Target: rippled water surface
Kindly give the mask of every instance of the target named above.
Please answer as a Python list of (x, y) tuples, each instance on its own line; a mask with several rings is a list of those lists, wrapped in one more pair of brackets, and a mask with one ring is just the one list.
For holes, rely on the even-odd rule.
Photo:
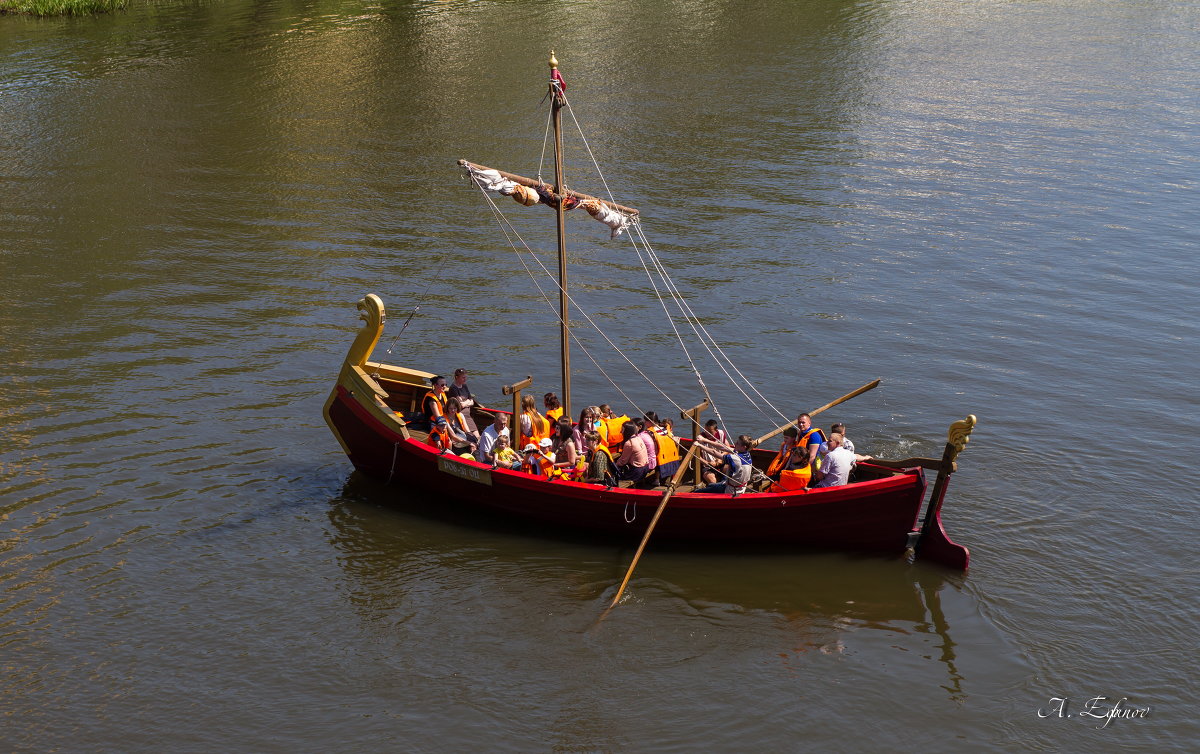
[[(397, 2), (132, 3), (126, 12), (89, 19), (0, 18), (0, 730), (5, 750), (560, 750), (564, 751), (827, 750), (1195, 750), (1197, 501), (1189, 452), (1197, 436), (1196, 342), (1197, 6), (1194, 2)], [(832, 553), (710, 553), (649, 547), (623, 606), (593, 625), (628, 565), (632, 549), (540, 534), (383, 488), (355, 474), (319, 414), (357, 324), (354, 301), (377, 291), (393, 315), (377, 356), (433, 372), (465, 366), (486, 403), (527, 373), (548, 390), (558, 383), (556, 320), (455, 163), (460, 157), (534, 176), (542, 158), (546, 51), (557, 49), (573, 109), (618, 201), (641, 209), (648, 238), (704, 323), (785, 414), (816, 407), (878, 376), (885, 384), (821, 417), (845, 421), (860, 450), (886, 456), (937, 455), (949, 423), (973, 412), (979, 419), (943, 514), (951, 536), (972, 548), (970, 573)], [(702, 397), (630, 245), (572, 218), (570, 268), (577, 303), (680, 405)], [(593, 334), (579, 330), (574, 402), (623, 402), (581, 350), (593, 352), (640, 407), (675, 411)], [(706, 376), (730, 429), (762, 434), (771, 424), (712, 370)], [(604, 191), (568, 116), (568, 180), (582, 191)], [(536, 250), (554, 243), (548, 214), (501, 205)], [(1107, 724), (1079, 713), (1097, 695), (1151, 711)], [(1050, 699), (1071, 699), (1061, 719)]]

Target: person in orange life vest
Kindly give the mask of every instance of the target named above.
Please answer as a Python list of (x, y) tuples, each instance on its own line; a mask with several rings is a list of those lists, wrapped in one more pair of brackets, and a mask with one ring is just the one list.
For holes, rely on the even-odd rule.
[(544, 395), (544, 404), (546, 409), (545, 416), (552, 423), (557, 422), (563, 415), (563, 408), (560, 400), (554, 392), (549, 392)]
[(584, 433), (587, 464), (584, 474), (584, 481), (592, 483), (613, 486), (617, 484), (616, 468), (612, 457), (603, 438), (599, 432), (593, 430)]
[[(717, 468), (721, 461), (721, 454), (713, 449), (707, 444), (702, 443), (699, 452), (702, 463), (702, 480), (707, 484), (713, 484), (717, 482)], [(705, 424), (700, 434), (701, 438), (728, 446), (728, 433), (719, 428), (718, 420), (710, 419)]]
[(449, 398), (458, 398), (462, 408), (468, 429), (472, 433), (478, 435), (479, 431), (472, 416), (471, 409), (476, 403), (472, 394), (466, 383), (467, 371), (461, 367), (454, 370), (453, 382), (448, 387), (447, 394)]
[(792, 469), (803, 460), (807, 458), (805, 449), (797, 444), (799, 433), (796, 427), (790, 426), (783, 430), (783, 438), (780, 450), (768, 465), (766, 472), (767, 476), (777, 479), (780, 472)]
[(827, 439), (820, 429), (812, 425), (811, 416), (807, 413), (801, 413), (796, 420), (799, 436), (797, 440), (797, 445), (804, 450), (800, 464), (807, 464), (815, 474), (820, 465), (817, 461), (820, 448)]
[(533, 396), (525, 394), (522, 398), (522, 414), (520, 418), (520, 436), (523, 443), (532, 442), (536, 443), (550, 434), (550, 422), (536, 410), (536, 402)]
[(621, 454), (616, 463), (619, 479), (637, 482), (644, 478), (648, 470), (648, 456), (645, 444), (635, 438), (638, 432), (636, 424), (632, 421), (626, 421), (623, 426), (624, 447)]
[(422, 400), (422, 412), (424, 419), (432, 425), (438, 416), (445, 416), (445, 407), (447, 399), (445, 378), (441, 376), (435, 376), (430, 380), (431, 388), (424, 396)]
[(525, 458), (522, 467), (522, 471), (543, 478), (552, 478), (554, 468), (553, 457), (549, 454), (551, 443), (548, 437), (542, 439), (539, 444), (529, 443), (524, 447)]
[(614, 410), (607, 404), (602, 404), (600, 408), (601, 414), (604, 419), (604, 428), (605, 440), (611, 453), (622, 449), (625, 438), (623, 430), (625, 422), (629, 421), (629, 417), (624, 415), (618, 416)]
[(428, 444), (441, 451), (446, 451), (451, 450), (453, 442), (453, 438), (449, 430), (449, 426), (445, 417), (439, 416), (434, 421), (431, 427), (427, 441)]
[(797, 427), (790, 426), (783, 431), (784, 438), (781, 449), (768, 466), (767, 475), (775, 482), (768, 488), (769, 492), (786, 492), (804, 489), (810, 483), (812, 475), (811, 468), (807, 463), (807, 450), (798, 444), (799, 434)]
[(577, 470), (581, 456), (578, 452), (574, 442), (573, 428), (568, 418), (558, 421), (553, 441), (555, 468), (559, 470), (564, 476), (573, 477)]
[(658, 426), (656, 440), (658, 447), (658, 468), (659, 480), (666, 485), (677, 470), (682, 460), (678, 440), (673, 434), (673, 421), (668, 418), (659, 421), (656, 414), (649, 412), (647, 418), (653, 417), (654, 421)]
[(453, 440), (457, 443), (469, 446), (470, 452), (474, 452), (478, 442), (478, 436), (470, 432), (458, 398), (448, 398), (445, 409), (447, 422)]

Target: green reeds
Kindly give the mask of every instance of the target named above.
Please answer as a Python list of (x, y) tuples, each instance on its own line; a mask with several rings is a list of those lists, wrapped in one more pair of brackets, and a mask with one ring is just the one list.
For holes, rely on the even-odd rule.
[(21, 13), (42, 16), (69, 15), (82, 15), (113, 11), (125, 7), (127, 0), (0, 0), (0, 13)]

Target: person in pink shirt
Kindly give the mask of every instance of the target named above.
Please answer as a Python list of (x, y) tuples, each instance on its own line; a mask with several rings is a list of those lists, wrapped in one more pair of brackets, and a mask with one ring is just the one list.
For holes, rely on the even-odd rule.
[(653, 472), (657, 467), (657, 444), (651, 432), (647, 431), (645, 419), (637, 418), (633, 420), (637, 424), (638, 434), (636, 435), (646, 448), (647, 454), (647, 472)]
[(622, 429), (624, 440), (623, 450), (616, 462), (618, 478), (622, 480), (639, 481), (645, 476), (648, 470), (648, 460), (646, 447), (644, 443), (640, 441), (630, 442), (638, 433), (637, 425), (631, 421), (623, 423)]

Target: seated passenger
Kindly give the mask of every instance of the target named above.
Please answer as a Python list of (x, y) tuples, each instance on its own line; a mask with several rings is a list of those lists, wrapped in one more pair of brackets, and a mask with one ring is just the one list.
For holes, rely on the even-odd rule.
[(469, 428), (458, 398), (451, 397), (446, 401), (446, 418), (451, 435), (457, 446), (466, 447), (466, 452), (474, 452), (479, 439)]
[[(645, 445), (647, 453), (647, 472), (652, 473), (656, 471), (657, 467), (657, 456), (658, 450), (657, 443), (653, 434), (648, 430), (646, 421), (640, 417), (632, 420), (635, 422), (638, 431), (636, 437)], [(656, 478), (658, 474), (653, 474)]]
[(815, 473), (816, 482), (812, 488), (821, 488), (839, 486), (847, 484), (850, 472), (855, 462), (870, 460), (871, 456), (857, 455), (842, 447), (843, 436), (839, 433), (831, 433), (827, 442), (829, 449), (820, 468)]
[(618, 453), (623, 449), (624, 437), (623, 431), (624, 423), (629, 421), (629, 417), (625, 415), (619, 415), (607, 404), (603, 404), (599, 407), (604, 427), (600, 430), (611, 453)]
[(440, 376), (435, 376), (430, 379), (431, 389), (423, 396), (421, 409), (423, 422), (431, 427), (438, 416), (445, 416), (445, 408), (447, 400), (447, 390), (445, 378)]
[(574, 478), (582, 457), (576, 447), (574, 440), (574, 429), (568, 419), (563, 419), (558, 422), (553, 444), (554, 452), (554, 464), (559, 473), (568, 478)]
[(838, 433), (842, 435), (842, 441), (841, 446), (852, 453), (856, 453), (854, 444), (846, 435), (845, 427), (844, 423), (839, 422), (831, 424), (830, 433)]
[(509, 415), (504, 413), (497, 413), (492, 424), (481, 433), (476, 452), (476, 458), (482, 462), (492, 462), (489, 456), (500, 434), (508, 432)]
[(583, 481), (610, 486), (615, 486), (617, 482), (615, 463), (600, 433), (593, 430), (584, 434), (586, 457), (587, 464)]
[(750, 451), (753, 444), (753, 438), (744, 434), (739, 436), (732, 447), (702, 437), (697, 440), (705, 447), (721, 453), (721, 465), (716, 471), (725, 479), (695, 490), (695, 492), (736, 495), (746, 492), (753, 473), (753, 463)]
[(563, 416), (563, 408), (560, 400), (554, 392), (549, 392), (544, 395), (544, 404), (546, 409), (545, 416), (551, 423), (556, 422)]
[(640, 441), (633, 441), (638, 431), (635, 423), (627, 420), (622, 427), (623, 443), (623, 451), (615, 463), (619, 479), (637, 482), (644, 478), (648, 470), (648, 457), (645, 444)]
[(585, 451), (585, 441), (584, 436), (586, 432), (595, 430), (595, 415), (593, 412), (593, 407), (585, 407), (580, 414), (579, 421), (572, 431), (572, 439), (575, 444), (578, 454), (582, 456)]
[(553, 477), (554, 462), (553, 456), (549, 453), (552, 441), (548, 438), (543, 438), (539, 444), (529, 443), (524, 447), (524, 459), (522, 465), (522, 471), (540, 477), (548, 479)]
[[(717, 468), (720, 463), (721, 453), (713, 450), (707, 445), (702, 443), (698, 454), (701, 458), (702, 480), (708, 484), (717, 483)], [(725, 431), (720, 429), (717, 420), (709, 419), (701, 431), (701, 437), (728, 446), (728, 435)]]
[(549, 437), (551, 431), (550, 422), (536, 410), (536, 403), (534, 397), (526, 394), (522, 399), (522, 414), (520, 418), (520, 438), (523, 445), (531, 442), (536, 444), (543, 438)]
[(821, 445), (825, 443), (827, 439), (819, 428), (812, 426), (811, 417), (808, 413), (801, 413), (796, 420), (799, 436), (796, 444), (805, 450), (798, 466), (806, 463), (814, 473), (821, 466), (818, 458)]
[(467, 426), (471, 433), (478, 435), (478, 429), (471, 414), (471, 409), (476, 403), (474, 397), (466, 383), (467, 371), (462, 368), (456, 368), (453, 374), (453, 382), (448, 386), (447, 393), (448, 398), (458, 398), (460, 402)]
[(449, 426), (445, 417), (439, 416), (435, 420), (430, 429), (427, 441), (428, 444), (441, 451), (448, 451), (452, 449), (454, 440), (449, 430)]
[(486, 462), (492, 463), (494, 467), (513, 469), (521, 469), (522, 461), (519, 455), (510, 447), (509, 429), (502, 429), (498, 435), (492, 449), (487, 455)]
[(767, 491), (774, 492), (784, 492), (805, 489), (811, 478), (811, 469), (807, 462), (807, 451), (798, 444), (799, 434), (797, 427), (790, 426), (783, 431), (784, 438), (781, 449), (769, 465), (766, 473), (774, 482)]
[(660, 424), (655, 417), (658, 428), (656, 432), (657, 454), (659, 482), (665, 485), (669, 483), (671, 478), (678, 469), (682, 458), (678, 440), (673, 434), (673, 422), (669, 418), (661, 420)]

